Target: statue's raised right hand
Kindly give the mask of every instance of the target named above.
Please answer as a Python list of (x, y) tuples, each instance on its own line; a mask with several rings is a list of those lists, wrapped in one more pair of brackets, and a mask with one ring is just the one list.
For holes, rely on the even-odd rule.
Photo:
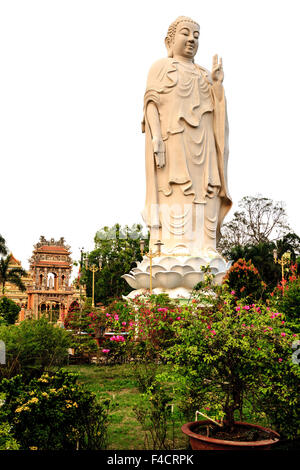
[(161, 138), (153, 137), (152, 139), (153, 151), (157, 167), (162, 169), (165, 165), (165, 146), (164, 142)]

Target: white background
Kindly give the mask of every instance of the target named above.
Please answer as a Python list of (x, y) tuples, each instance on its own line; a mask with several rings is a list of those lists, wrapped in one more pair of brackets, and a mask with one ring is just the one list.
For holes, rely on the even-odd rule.
[(14, 255), (27, 269), (33, 246), (42, 234), (47, 238), (64, 236), (73, 251), (73, 258), (78, 259), (80, 246), (91, 251), (95, 232), (104, 225), (140, 223), (145, 194), (144, 151), (144, 136), (141, 132), (143, 98), (148, 70), (154, 61), (166, 55), (164, 40), (169, 24), (180, 15), (190, 16), (200, 23), (201, 31), (196, 62), (210, 70), (213, 54), (218, 53), (223, 59), (230, 131), (229, 189), (235, 204), (231, 216), (242, 196), (261, 194), (272, 199), (285, 201), (290, 225), (300, 235), (299, 205), (300, 113), (300, 63), (299, 52), (300, 38), (298, 0), (217, 0), (211, 1), (187, 0), (115, 1), (85, 0), (1, 0), (0, 9), (0, 231)]

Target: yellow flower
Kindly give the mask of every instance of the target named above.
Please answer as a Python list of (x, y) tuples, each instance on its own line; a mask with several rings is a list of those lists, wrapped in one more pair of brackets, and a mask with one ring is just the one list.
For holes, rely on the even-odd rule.
[(31, 446), (33, 447), (29, 447), (30, 450), (38, 450), (38, 447), (37, 447)]
[(48, 394), (45, 392), (43, 392), (42, 395), (43, 396), (47, 398), (48, 398)]
[(18, 407), (17, 409), (16, 407), (15, 413), (19, 413), (24, 409), (22, 407)]
[(57, 393), (57, 390), (52, 388), (51, 390), (50, 388), (50, 392), (53, 393)]
[(30, 403), (38, 403), (39, 399), (38, 401), (38, 398), (34, 397), (32, 399), (27, 402)]
[(73, 408), (74, 407), (78, 408), (78, 405), (75, 401), (73, 404)]
[(31, 409), (27, 406), (23, 406), (23, 411), (28, 411)]

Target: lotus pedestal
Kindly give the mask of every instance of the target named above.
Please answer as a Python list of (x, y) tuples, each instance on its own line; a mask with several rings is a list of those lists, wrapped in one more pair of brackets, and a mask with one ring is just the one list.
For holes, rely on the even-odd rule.
[(210, 272), (214, 274), (214, 284), (221, 284), (225, 275), (231, 264), (231, 263), (224, 260), (220, 255), (213, 258), (190, 256), (157, 256), (152, 259), (152, 268), (150, 269), (150, 259), (145, 255), (143, 260), (137, 263), (137, 267), (133, 269), (130, 273), (122, 276), (134, 290), (126, 297), (131, 299), (141, 294), (150, 289), (150, 270), (152, 271), (152, 291), (154, 294), (167, 293), (170, 298), (189, 298), (195, 285), (204, 280), (205, 274), (203, 268), (209, 266)]

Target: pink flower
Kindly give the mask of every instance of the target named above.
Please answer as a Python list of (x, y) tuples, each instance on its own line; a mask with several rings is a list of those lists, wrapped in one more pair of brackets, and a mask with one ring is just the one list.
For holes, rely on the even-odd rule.
[(216, 331), (215, 330), (211, 330), (212, 335), (216, 335)]
[(281, 324), (285, 324), (285, 321), (282, 321)]
[(126, 326), (126, 322), (122, 322), (122, 325), (125, 326)]
[(286, 333), (282, 332), (281, 335), (283, 337), (287, 336), (286, 335)]
[(181, 318), (180, 316), (175, 319), (178, 320), (178, 321), (182, 319)]
[(108, 354), (110, 351), (110, 349), (104, 349), (101, 351), (105, 354)]
[(168, 309), (166, 308), (158, 308), (159, 313), (160, 312), (167, 313), (168, 311)]
[(118, 336), (113, 335), (110, 339), (112, 341), (121, 342), (119, 341), (124, 342), (125, 340), (125, 338), (121, 335), (116, 335)]
[(236, 309), (234, 310), (238, 311), (242, 308), (239, 306), (238, 306), (234, 308)]
[(110, 317), (110, 314), (108, 313), (106, 313), (106, 317)]
[(233, 290), (231, 291), (231, 295), (235, 295), (236, 292)]
[(119, 316), (116, 314), (115, 313), (114, 318), (117, 322), (119, 320)]
[(278, 361), (281, 362), (284, 360), (281, 358), (279, 358)]
[(249, 307), (251, 306), (247, 305), (243, 307), (243, 309), (248, 310), (251, 308)]

